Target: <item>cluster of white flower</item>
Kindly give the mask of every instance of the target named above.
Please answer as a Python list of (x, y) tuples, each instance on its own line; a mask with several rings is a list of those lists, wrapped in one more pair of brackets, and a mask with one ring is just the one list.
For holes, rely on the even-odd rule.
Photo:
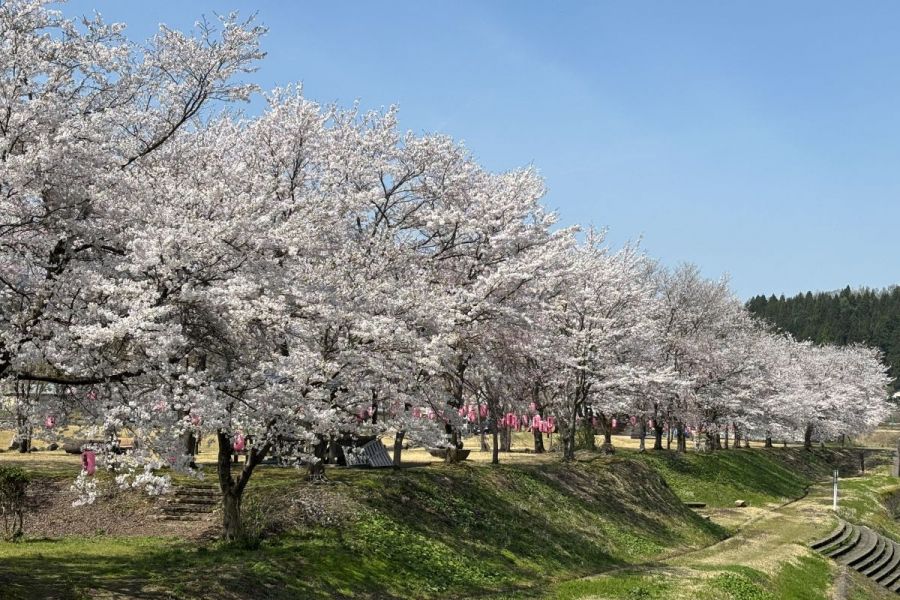
[[(263, 114), (249, 119), (227, 108), (254, 90), (237, 79), (260, 59), (258, 26), (229, 17), (191, 37), (164, 27), (149, 45), (124, 40), (121, 29), (97, 19), (77, 25), (46, 9), (46, 0), (0, 1), (0, 274), (0, 378), (54, 386), (52, 403), (22, 409), (26, 422), (58, 429), (72, 413), (109, 439), (126, 430), (137, 441), (119, 483), (160, 494), (169, 484), (151, 473), (162, 467), (194, 472), (191, 453), (202, 436), (218, 445), (221, 471), (229, 474), (232, 452), (247, 454), (240, 477), (219, 479), (226, 502), (240, 496), (255, 466), (270, 455), (300, 460), (391, 431), (403, 440), (458, 446), (467, 405), (495, 425), (503, 414), (554, 416), (571, 458), (578, 426), (610, 433), (614, 419), (632, 417), (654, 430), (657, 444), (667, 426), (683, 444), (684, 431), (827, 438), (868, 429), (885, 415), (887, 376), (876, 352), (863, 348), (816, 348), (775, 333), (751, 318), (722, 281), (705, 281), (693, 266), (667, 270), (630, 245), (614, 252), (598, 232), (556, 227), (556, 215), (543, 207), (544, 181), (530, 168), (498, 174), (486, 171), (463, 146), (444, 136), (401, 133), (394, 109), (372, 113), (315, 104), (294, 87), (273, 91)], [(82, 473), (77, 484), (90, 497), (93, 484)]]
[(80, 506), (94, 503), (97, 497), (98, 492), (97, 485), (97, 480), (94, 476), (90, 475), (83, 469), (70, 487), (70, 490), (75, 492), (79, 495), (72, 503), (73, 506)]

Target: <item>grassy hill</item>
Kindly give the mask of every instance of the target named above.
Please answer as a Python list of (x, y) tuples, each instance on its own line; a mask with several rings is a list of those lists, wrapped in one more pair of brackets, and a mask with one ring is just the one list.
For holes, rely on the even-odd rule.
[[(257, 548), (238, 548), (210, 540), (203, 532), (179, 532), (164, 538), (146, 534), (163, 529), (146, 520), (147, 500), (135, 497), (105, 498), (86, 510), (92, 525), (144, 516), (144, 528), (57, 532), (52, 539), (41, 539), (39, 525), (25, 543), (0, 543), (0, 588), (8, 598), (55, 597), (313, 598), (604, 597), (654, 598), (657, 590), (698, 589), (780, 589), (777, 582), (816, 581), (810, 591), (828, 586), (835, 575), (823, 561), (804, 555), (774, 571), (733, 557), (724, 565), (701, 554), (745, 525), (774, 507), (804, 495), (812, 483), (830, 472), (834, 462), (855, 463), (854, 453), (828, 450), (756, 449), (718, 452), (713, 455), (621, 452), (616, 458), (588, 457), (569, 465), (546, 459), (492, 467), (484, 464), (438, 465), (392, 471), (330, 469), (328, 484), (308, 484), (291, 469), (264, 468), (251, 484), (245, 506), (248, 525), (263, 538)], [(830, 526), (828, 519), (791, 528), (773, 520), (789, 537), (783, 548), (802, 548), (802, 539)], [(62, 475), (60, 465), (31, 466), (38, 476), (58, 485)], [(701, 515), (685, 507), (680, 500), (706, 501), (711, 510)], [(750, 502), (750, 509), (730, 509), (737, 498)], [(31, 518), (46, 521), (50, 516), (38, 514)], [(666, 565), (662, 572), (647, 565)], [(719, 595), (723, 598), (756, 597)]]

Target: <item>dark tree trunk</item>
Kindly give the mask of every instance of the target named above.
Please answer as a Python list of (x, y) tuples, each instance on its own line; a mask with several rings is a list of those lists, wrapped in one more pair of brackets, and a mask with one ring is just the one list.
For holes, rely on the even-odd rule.
[(223, 524), (223, 537), (226, 541), (239, 542), (245, 540), (245, 532), (243, 526), (241, 510), (242, 495), (233, 491), (222, 494)]
[(772, 448), (773, 444), (772, 439), (770, 435), (766, 435), (764, 445), (765, 448)]
[(502, 430), (501, 434), (500, 447), (500, 451), (505, 452), (510, 452), (511, 446), (512, 428), (507, 427)]
[(232, 461), (232, 444), (231, 437), (226, 433), (218, 432), (218, 450), (217, 471), (222, 498), (223, 520), (223, 538), (227, 541), (243, 541), (244, 533), (241, 511), (242, 489), (237, 487), (231, 473)]
[(534, 446), (534, 451), (537, 455), (545, 452), (545, 450), (542, 432), (537, 428), (533, 428)]
[(663, 436), (663, 425), (658, 422), (654, 422), (654, 443), (653, 450), (662, 450), (663, 448), (662, 440)]
[(681, 453), (685, 453), (687, 448), (686, 441), (686, 435), (684, 429), (684, 424), (680, 422), (676, 424), (677, 429), (676, 442), (676, 451)]
[(595, 433), (592, 416), (586, 410), (582, 422), (582, 435), (586, 451), (587, 450), (592, 451), (596, 451)]
[(217, 435), (218, 445), (217, 472), (222, 499), (223, 529), (223, 540), (240, 543), (246, 541), (246, 533), (242, 522), (241, 505), (243, 493), (255, 467), (265, 458), (270, 448), (268, 443), (258, 450), (251, 446), (247, 452), (247, 460), (236, 481), (232, 474), (232, 443), (231, 436), (227, 433), (219, 431)]
[(722, 448), (722, 439), (721, 434), (718, 433), (717, 432), (713, 438), (713, 444), (712, 448), (716, 450), (721, 450)]
[(492, 432), (492, 440), (493, 444), (492, 449), (492, 455), (491, 464), (499, 464), (499, 434), (498, 429), (495, 425)]
[(403, 446), (403, 442), (405, 435), (405, 430), (401, 430), (396, 433), (393, 446), (393, 463), (395, 467), (399, 467), (401, 464), (401, 459)]
[(485, 429), (483, 425), (483, 420), (481, 414), (481, 405), (479, 401), (476, 407), (477, 420), (479, 431), (481, 452), (488, 451), (488, 446), (485, 433)]
[(729, 449), (729, 431), (727, 427), (727, 425), (724, 434), (724, 449)]
[(738, 427), (734, 426), (734, 440), (733, 449), (741, 449), (741, 439), (742, 441), (741, 433)]
[(805, 430), (804, 435), (804, 450), (810, 451), (812, 447), (812, 437), (813, 429), (812, 424), (808, 424)]
[(561, 427), (560, 434), (563, 444), (563, 459), (566, 461), (574, 461), (575, 457), (577, 418), (574, 410), (566, 427)]

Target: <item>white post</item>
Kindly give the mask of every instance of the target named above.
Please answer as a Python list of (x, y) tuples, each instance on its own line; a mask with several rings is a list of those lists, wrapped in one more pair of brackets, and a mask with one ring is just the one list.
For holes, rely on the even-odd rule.
[(838, 471), (836, 468), (833, 473), (833, 510), (837, 512), (838, 504)]

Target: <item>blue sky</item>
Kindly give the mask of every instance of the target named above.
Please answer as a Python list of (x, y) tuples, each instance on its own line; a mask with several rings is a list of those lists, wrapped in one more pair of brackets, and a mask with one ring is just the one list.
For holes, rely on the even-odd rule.
[(252, 78), (264, 88), (302, 81), (307, 97), (347, 105), (358, 99), (368, 109), (399, 103), (402, 127), (418, 132), (442, 132), (462, 141), (489, 169), (504, 170), (533, 163), (548, 181), (546, 204), (560, 212), (562, 222), (608, 226), (613, 244), (640, 237), (647, 251), (667, 264), (696, 262), (709, 277), (728, 272), (739, 296), (900, 284), (900, 34), (900, 4), (893, 2), (721, 2), (559, 2), (438, 0), (430, 1), (152, 1), (74, 0), (61, 8), (70, 17), (99, 10), (108, 21), (126, 21), (133, 39), (150, 37), (159, 23), (187, 30), (199, 16), (236, 10), (257, 16), (270, 29), (262, 44), (268, 55)]

